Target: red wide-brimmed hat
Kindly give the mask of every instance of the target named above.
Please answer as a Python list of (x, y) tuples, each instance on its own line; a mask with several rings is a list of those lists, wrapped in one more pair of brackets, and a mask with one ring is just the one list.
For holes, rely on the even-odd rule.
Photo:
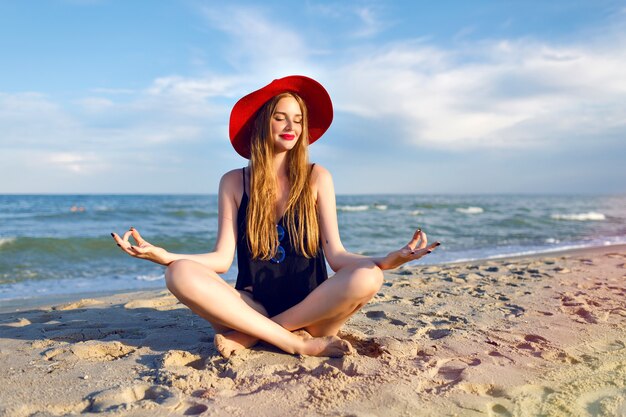
[(333, 117), (333, 108), (329, 94), (321, 84), (314, 80), (304, 76), (294, 75), (274, 80), (270, 84), (243, 97), (234, 106), (230, 114), (229, 134), (231, 143), (237, 152), (246, 159), (250, 159), (250, 143), (254, 125), (255, 114), (267, 102), (274, 97), (282, 93), (289, 92), (295, 93), (303, 99), (307, 106), (308, 114), (309, 145), (313, 143), (321, 137), (331, 124)]

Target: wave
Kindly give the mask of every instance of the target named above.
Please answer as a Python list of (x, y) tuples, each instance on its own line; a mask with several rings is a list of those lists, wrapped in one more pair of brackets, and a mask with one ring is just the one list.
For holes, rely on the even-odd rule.
[(5, 246), (3, 245), (8, 245), (14, 242), (17, 239), (14, 237), (9, 237), (7, 238), (0, 238), (0, 247)]
[(457, 208), (456, 211), (465, 214), (476, 214), (483, 213), (484, 211), (484, 209), (480, 207), (476, 207), (470, 206), (471, 207), (463, 208)]
[(411, 215), (416, 216), (420, 215), (421, 214), (423, 213), (419, 210), (415, 210), (411, 212)]
[(595, 212), (587, 212), (589, 213), (571, 214), (551, 214), (551, 218), (555, 220), (560, 220), (581, 221), (601, 221), (606, 220), (606, 216), (604, 214)]
[(164, 279), (164, 274), (148, 274), (146, 275), (139, 275), (135, 278), (140, 281), (148, 281), (146, 282), (156, 281)]
[(388, 208), (388, 206), (383, 204), (373, 204), (373, 207), (379, 210), (387, 210)]
[(342, 205), (344, 206), (339, 206), (338, 205), (337, 210), (342, 211), (349, 211), (347, 212), (354, 211), (365, 211), (369, 210), (369, 206), (367, 205), (353, 205), (355, 206), (349, 205)]

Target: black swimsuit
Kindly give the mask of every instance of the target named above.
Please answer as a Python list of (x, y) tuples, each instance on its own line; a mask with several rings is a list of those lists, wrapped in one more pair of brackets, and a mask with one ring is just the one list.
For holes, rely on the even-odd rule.
[(243, 183), (244, 189), (237, 215), (238, 232), (237, 245), (238, 274), (235, 289), (244, 290), (251, 286), (254, 299), (260, 302), (266, 309), (270, 317), (274, 316), (288, 309), (301, 301), (319, 285), (328, 278), (326, 264), (321, 245), (315, 257), (307, 258), (300, 254), (292, 247), (287, 230), (281, 218), (277, 227), (282, 227), (286, 234), (280, 241), (280, 245), (284, 250), (284, 258), (280, 262), (276, 262), (277, 257), (267, 261), (251, 259), (246, 232), (246, 224), (248, 200), (248, 196), (245, 190), (245, 167), (243, 171)]

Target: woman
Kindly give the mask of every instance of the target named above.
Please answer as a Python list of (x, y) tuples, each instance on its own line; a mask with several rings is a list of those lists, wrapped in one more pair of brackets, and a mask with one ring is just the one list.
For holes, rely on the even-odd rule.
[[(319, 139), (331, 124), (333, 115), (331, 99), (322, 85), (305, 76), (290, 76), (279, 79), (239, 100), (230, 114), (230, 139), (235, 150), (250, 161), (247, 167), (227, 172), (220, 181), (218, 203), (219, 208), (217, 241), (213, 252), (194, 255), (170, 253), (145, 241), (133, 227), (121, 237), (112, 233), (119, 247), (129, 255), (167, 266), (165, 277), (168, 289), (194, 312), (211, 323), (216, 332), (215, 345), (223, 356), (228, 357), (234, 352), (254, 345), (261, 339), (289, 353), (319, 356), (341, 356), (353, 352), (350, 344), (336, 336), (342, 325), (377, 293), (383, 282), (383, 270), (392, 269), (430, 253), (439, 243), (428, 245), (426, 234), (417, 229), (408, 245), (379, 259), (347, 252), (342, 245), (338, 230), (334, 189), (331, 174), (319, 164), (308, 164), (308, 145)], [(239, 271), (235, 288), (226, 283), (218, 274), (227, 272), (237, 248)], [(330, 279), (327, 275), (326, 261), (336, 273)], [(136, 246), (128, 241), (132, 235)]]

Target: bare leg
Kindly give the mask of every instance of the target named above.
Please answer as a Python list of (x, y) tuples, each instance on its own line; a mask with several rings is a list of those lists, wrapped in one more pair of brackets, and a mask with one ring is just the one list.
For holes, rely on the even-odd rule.
[(348, 343), (336, 337), (313, 338), (305, 340), (287, 330), (257, 311), (245, 302), (237, 291), (221, 279), (215, 272), (196, 262), (189, 260), (174, 261), (166, 270), (166, 282), (169, 290), (182, 302), (197, 314), (211, 323), (218, 332), (233, 329), (268, 342), (289, 353), (297, 353), (314, 356), (342, 356), (350, 352), (351, 347)]
[[(313, 336), (335, 336), (344, 323), (374, 296), (381, 287), (383, 279), (382, 271), (370, 261), (366, 260), (339, 270), (336, 274), (320, 285), (300, 303), (285, 311), (273, 317), (272, 320), (288, 330), (305, 329)], [(229, 345), (231, 352), (252, 346), (259, 341), (254, 336), (235, 331), (222, 334), (221, 340), (228, 345), (228, 341), (233, 341), (233, 345)]]
[[(214, 343), (217, 349), (223, 357), (228, 358), (234, 353), (251, 347), (258, 343), (259, 339), (241, 332), (226, 328), (223, 330), (216, 330), (216, 334), (214, 338)], [(248, 305), (264, 316), (268, 317), (267, 311), (262, 304), (254, 300), (250, 294), (246, 291), (238, 291), (241, 297)], [(304, 340), (312, 339), (311, 335), (303, 329), (292, 331), (292, 333)]]

